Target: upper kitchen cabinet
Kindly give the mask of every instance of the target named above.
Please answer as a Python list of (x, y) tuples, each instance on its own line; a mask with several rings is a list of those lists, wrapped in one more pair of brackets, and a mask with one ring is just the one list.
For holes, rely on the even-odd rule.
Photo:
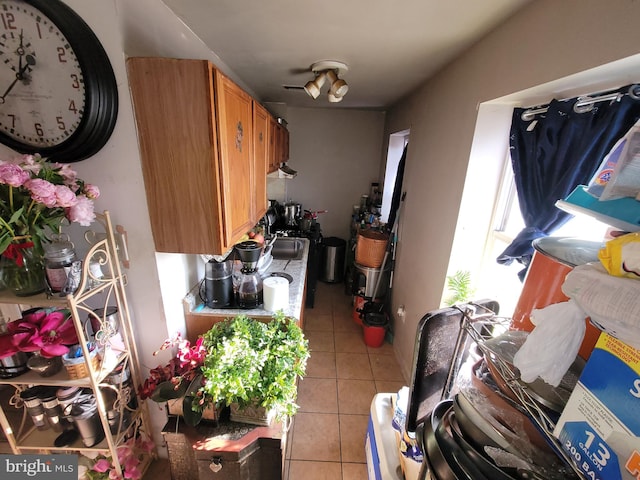
[(256, 223), (261, 204), (266, 202), (265, 188), (260, 189), (264, 167), (257, 168), (258, 160), (254, 154), (252, 98), (207, 61), (159, 58), (128, 58), (127, 67), (138, 132), (145, 186), (156, 250), (162, 252), (222, 254)]
[(255, 207), (254, 218), (260, 219), (266, 213), (267, 207), (266, 178), (267, 172), (269, 168), (270, 156), (270, 118), (272, 118), (265, 108), (254, 100), (253, 105), (253, 122), (254, 132), (253, 136), (254, 146), (254, 172), (255, 184), (254, 189)]
[(268, 164), (268, 173), (271, 173), (277, 171), (279, 167), (279, 153), (277, 147), (278, 132), (277, 130), (278, 124), (274, 117), (269, 116), (269, 141)]
[(289, 157), (289, 131), (272, 117), (270, 119), (270, 132), (271, 136), (270, 143), (270, 149), (268, 168), (269, 173), (277, 171), (281, 164), (287, 161)]

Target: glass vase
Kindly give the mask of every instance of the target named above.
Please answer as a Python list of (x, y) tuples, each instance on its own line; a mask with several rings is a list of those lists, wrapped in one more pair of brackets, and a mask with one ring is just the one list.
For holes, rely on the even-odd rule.
[(28, 237), (24, 237), (19, 239), (14, 240), (5, 251), (0, 258), (0, 282), (6, 290), (13, 292), (17, 296), (28, 296), (35, 295), (44, 291), (46, 287), (44, 254), (35, 248), (33, 242), (29, 241)]

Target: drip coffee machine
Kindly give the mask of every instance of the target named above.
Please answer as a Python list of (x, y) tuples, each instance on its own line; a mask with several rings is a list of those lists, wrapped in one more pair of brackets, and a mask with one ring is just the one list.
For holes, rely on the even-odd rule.
[(237, 290), (237, 303), (240, 308), (255, 308), (263, 303), (263, 284), (262, 279), (259, 274), (257, 266), (262, 252), (262, 245), (255, 241), (246, 241), (235, 245), (235, 249), (239, 257), (242, 264), (241, 273)]

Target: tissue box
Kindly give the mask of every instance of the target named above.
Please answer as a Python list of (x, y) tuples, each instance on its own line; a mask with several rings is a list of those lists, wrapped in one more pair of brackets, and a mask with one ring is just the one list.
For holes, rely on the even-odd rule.
[(553, 433), (560, 441), (564, 449), (588, 478), (595, 480), (636, 480), (640, 477), (640, 352), (605, 333), (602, 333), (558, 422)]

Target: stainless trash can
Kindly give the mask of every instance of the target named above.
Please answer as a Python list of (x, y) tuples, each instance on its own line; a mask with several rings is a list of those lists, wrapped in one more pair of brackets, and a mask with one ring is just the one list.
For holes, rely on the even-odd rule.
[(335, 283), (343, 281), (346, 245), (346, 240), (336, 237), (327, 237), (322, 240), (322, 260), (321, 281), (329, 283)]

